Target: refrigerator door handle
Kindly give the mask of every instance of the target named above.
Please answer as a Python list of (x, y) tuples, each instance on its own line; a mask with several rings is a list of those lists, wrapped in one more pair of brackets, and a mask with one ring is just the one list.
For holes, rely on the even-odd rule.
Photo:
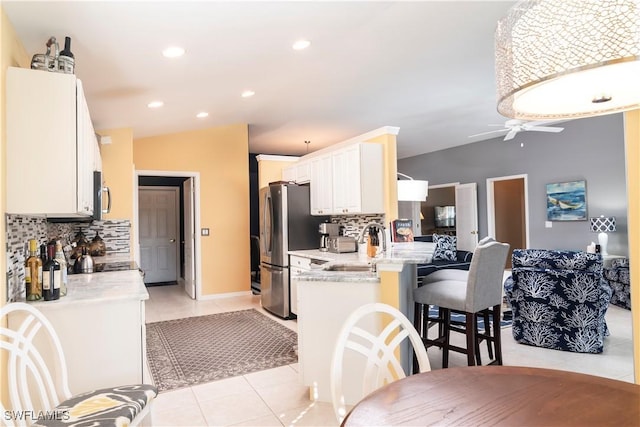
[(267, 256), (271, 256), (273, 241), (273, 210), (271, 197), (268, 191), (265, 195), (265, 202), (263, 206), (263, 217), (264, 231), (265, 235), (263, 241), (263, 248), (264, 252)]

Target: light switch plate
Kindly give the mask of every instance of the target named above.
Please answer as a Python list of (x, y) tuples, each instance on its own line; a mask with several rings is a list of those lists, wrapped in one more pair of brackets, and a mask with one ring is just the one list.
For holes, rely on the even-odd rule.
[(553, 225), (552, 221), (545, 221), (545, 228), (552, 228), (552, 223)]
[(210, 229), (208, 228), (202, 228), (201, 231), (201, 236), (209, 236), (210, 234)]

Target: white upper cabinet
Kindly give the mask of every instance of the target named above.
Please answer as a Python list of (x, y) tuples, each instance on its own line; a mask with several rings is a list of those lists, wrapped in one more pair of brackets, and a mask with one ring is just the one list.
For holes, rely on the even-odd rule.
[(328, 215), (333, 213), (332, 186), (333, 188), (332, 161), (332, 154), (312, 158), (310, 171), (311, 175), (310, 194), (310, 209), (312, 215)]
[(6, 114), (7, 154), (6, 158), (7, 196), (6, 213), (45, 215), (49, 217), (85, 217), (93, 214), (93, 172), (95, 148), (95, 135), (80, 82), (74, 75), (11, 67), (7, 70), (6, 95)]
[(299, 161), (295, 164), (296, 176), (295, 183), (302, 184), (309, 183), (311, 179), (311, 163), (308, 161)]
[(282, 171), (282, 180), (284, 181), (291, 182), (295, 182), (296, 180), (296, 170), (295, 166), (291, 166), (284, 168)]
[(350, 146), (338, 149), (321, 157), (311, 159), (311, 213), (317, 215), (339, 215), (373, 213), (384, 213), (383, 150), (382, 144), (372, 143), (359, 143)]
[(283, 169), (282, 174), (282, 180), (294, 182), (298, 184), (305, 184), (310, 182), (311, 178), (311, 161), (303, 161), (301, 160)]

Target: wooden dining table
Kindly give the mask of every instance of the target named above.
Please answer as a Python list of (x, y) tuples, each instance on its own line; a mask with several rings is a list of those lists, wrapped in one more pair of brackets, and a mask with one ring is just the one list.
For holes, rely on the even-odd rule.
[(441, 369), (410, 376), (386, 385), (367, 396), (353, 407), (343, 422), (343, 426), (516, 426), (640, 426), (640, 385), (601, 377), (565, 371), (527, 367), (499, 366), (481, 366)]

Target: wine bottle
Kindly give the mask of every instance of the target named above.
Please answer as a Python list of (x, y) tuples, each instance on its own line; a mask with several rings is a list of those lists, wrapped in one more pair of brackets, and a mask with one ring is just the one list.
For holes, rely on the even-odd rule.
[(58, 71), (69, 74), (73, 74), (75, 69), (75, 61), (74, 56), (70, 49), (71, 40), (70, 37), (65, 37), (65, 42), (64, 49), (59, 52), (58, 61)]
[(72, 58), (74, 58), (74, 54), (72, 53), (70, 49), (71, 39), (70, 37), (65, 37), (65, 41), (64, 48), (60, 53), (59, 55), (62, 56), (66, 56)]
[(67, 262), (63, 251), (61, 242), (59, 240), (55, 242), (55, 254), (54, 258), (60, 265), (61, 278), (60, 287), (60, 296), (65, 296), (67, 293), (67, 285), (68, 277)]
[(38, 256), (38, 250), (37, 241), (34, 239), (29, 239), (29, 256), (25, 263), (25, 277), (26, 299), (28, 301), (34, 301), (42, 299), (42, 285), (43, 265), (42, 261)]
[(47, 259), (43, 266), (43, 296), (45, 301), (56, 300), (60, 298), (60, 285), (61, 279), (60, 264), (55, 259), (55, 247), (52, 243), (47, 246)]

